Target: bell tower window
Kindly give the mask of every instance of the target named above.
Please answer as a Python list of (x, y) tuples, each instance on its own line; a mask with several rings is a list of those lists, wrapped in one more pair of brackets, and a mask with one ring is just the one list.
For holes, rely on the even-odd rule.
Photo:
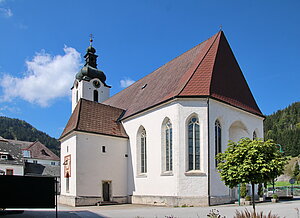
[(98, 91), (96, 90), (94, 90), (94, 96), (93, 94), (94, 98), (94, 101), (97, 102), (98, 102)]

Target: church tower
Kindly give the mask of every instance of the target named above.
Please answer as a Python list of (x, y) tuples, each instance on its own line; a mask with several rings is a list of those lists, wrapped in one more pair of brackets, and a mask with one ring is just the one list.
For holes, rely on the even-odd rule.
[(102, 102), (109, 98), (111, 86), (108, 86), (105, 81), (106, 81), (106, 77), (103, 71), (97, 69), (97, 57), (95, 48), (92, 45), (93, 40), (91, 35), (90, 41), (90, 45), (87, 49), (84, 57), (85, 59), (85, 64), (81, 70), (77, 73), (72, 89), (71, 87), (72, 93), (72, 113), (75, 108), (80, 98), (86, 99), (86, 100), (98, 102)]

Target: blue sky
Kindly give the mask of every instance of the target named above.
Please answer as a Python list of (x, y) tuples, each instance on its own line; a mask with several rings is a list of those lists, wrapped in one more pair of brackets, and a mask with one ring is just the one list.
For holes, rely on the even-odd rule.
[(42, 1), (26, 0), (0, 0), (0, 27), (1, 31), (0, 44), (0, 115), (24, 120), (52, 136), (58, 138), (69, 118), (71, 113), (70, 89), (76, 73), (83, 63), (83, 56), (89, 43), (89, 34), (93, 32), (94, 38), (93, 44), (99, 56), (98, 67), (106, 73), (108, 85), (112, 85), (111, 95), (121, 91), (126, 84), (141, 78), (172, 59), (215, 34), (221, 25), (257, 102), (264, 114), (270, 114), (300, 99), (299, 83), (300, 79), (300, 12), (300, 1), (253, 0), (249, 1), (228, 0), (224, 1), (188, 0), (181, 1), (161, 0), (112, 1), (46, 0)]

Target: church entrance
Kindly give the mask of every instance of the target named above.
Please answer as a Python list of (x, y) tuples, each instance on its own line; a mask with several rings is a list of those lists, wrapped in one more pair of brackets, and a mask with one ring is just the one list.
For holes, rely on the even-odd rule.
[(102, 193), (103, 201), (108, 202), (110, 201), (111, 189), (111, 181), (103, 181), (102, 184)]

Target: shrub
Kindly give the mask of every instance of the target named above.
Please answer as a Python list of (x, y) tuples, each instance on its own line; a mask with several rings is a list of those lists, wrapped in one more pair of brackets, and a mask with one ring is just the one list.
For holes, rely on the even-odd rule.
[(272, 197), (274, 199), (278, 199), (278, 195), (277, 194), (273, 194)]
[(247, 195), (245, 198), (245, 201), (251, 201), (251, 196)]
[(234, 218), (281, 218), (276, 214), (271, 214), (271, 210), (267, 215), (264, 215), (262, 211), (260, 212), (256, 212), (258, 213), (251, 212), (246, 209), (243, 211), (238, 211), (236, 210)]
[(240, 196), (241, 198), (245, 198), (247, 194), (247, 190), (246, 185), (247, 184), (243, 183), (240, 188)]

